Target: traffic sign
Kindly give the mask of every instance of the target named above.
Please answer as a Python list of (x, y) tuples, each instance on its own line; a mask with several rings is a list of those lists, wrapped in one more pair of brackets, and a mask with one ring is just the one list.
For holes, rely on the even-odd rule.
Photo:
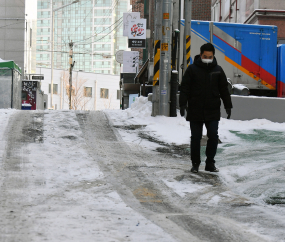
[(115, 57), (116, 61), (121, 64), (123, 64), (123, 55), (124, 51), (122, 50), (120, 50), (116, 52)]

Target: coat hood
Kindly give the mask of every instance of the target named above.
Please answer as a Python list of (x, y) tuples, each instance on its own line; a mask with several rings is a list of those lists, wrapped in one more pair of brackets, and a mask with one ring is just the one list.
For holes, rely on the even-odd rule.
[(215, 57), (215, 55), (213, 61), (213, 62), (209, 64), (203, 63), (201, 59), (200, 55), (196, 55), (194, 60), (194, 64), (202, 68), (209, 69), (211, 69), (215, 67), (216, 65), (217, 67), (217, 61)]

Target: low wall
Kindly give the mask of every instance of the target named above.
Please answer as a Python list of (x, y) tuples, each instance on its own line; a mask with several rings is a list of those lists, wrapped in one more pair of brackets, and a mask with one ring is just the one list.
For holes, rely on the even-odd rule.
[[(231, 119), (238, 120), (264, 119), (270, 120), (271, 121), (280, 123), (285, 122), (285, 98), (276, 98), (245, 96), (241, 96), (231, 95), (232, 99), (233, 107), (232, 112)], [(221, 106), (221, 114), (223, 118), (227, 117), (223, 104)]]

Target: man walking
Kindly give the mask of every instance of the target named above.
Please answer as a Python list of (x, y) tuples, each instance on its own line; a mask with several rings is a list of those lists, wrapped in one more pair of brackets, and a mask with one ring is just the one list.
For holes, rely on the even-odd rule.
[(197, 173), (201, 162), (200, 153), (200, 143), (202, 136), (203, 126), (205, 123), (208, 138), (206, 150), (206, 162), (205, 171), (216, 172), (220, 171), (216, 168), (214, 158), (216, 154), (218, 143), (218, 126), (220, 118), (220, 114), (221, 98), (229, 118), (231, 115), (231, 110), (232, 106), (231, 97), (229, 93), (227, 79), (223, 70), (217, 63), (215, 56), (215, 48), (210, 42), (201, 46), (200, 51), (200, 55), (195, 56), (194, 63), (187, 68), (182, 80), (180, 92), (180, 112), (181, 116), (185, 116), (185, 111), (188, 101), (188, 107), (186, 120), (190, 121), (191, 137), (191, 157), (192, 165), (191, 172)]

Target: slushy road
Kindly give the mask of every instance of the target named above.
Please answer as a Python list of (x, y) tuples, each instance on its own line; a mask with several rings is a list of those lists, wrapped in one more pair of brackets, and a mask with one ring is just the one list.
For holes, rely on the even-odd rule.
[[(1, 141), (0, 186), (0, 241), (105, 241), (257, 241), (283, 241), (285, 228), (284, 218), (269, 214), (259, 205), (230, 190), (220, 179), (219, 175), (201, 171), (197, 174), (189, 173), (189, 161), (185, 156), (175, 157), (152, 151), (136, 148), (126, 144), (103, 112), (37, 111), (16, 111), (10, 118)], [(178, 183), (182, 186), (193, 186), (193, 192), (180, 196), (172, 186)]]

